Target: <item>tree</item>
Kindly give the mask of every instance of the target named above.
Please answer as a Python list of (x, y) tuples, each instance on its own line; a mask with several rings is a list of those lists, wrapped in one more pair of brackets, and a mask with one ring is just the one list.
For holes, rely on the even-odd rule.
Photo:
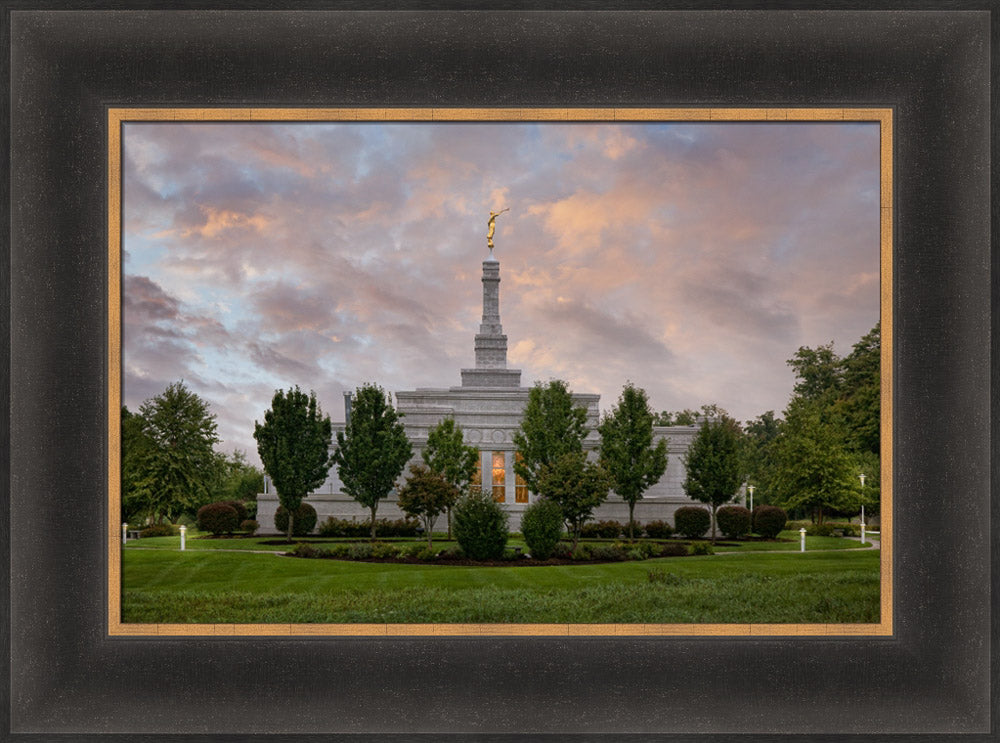
[(145, 486), (145, 463), (153, 449), (153, 442), (145, 431), (146, 422), (140, 413), (133, 413), (124, 405), (121, 412), (121, 492), (122, 518), (126, 523), (149, 515), (148, 510), (151, 504), (151, 489)]
[(877, 325), (855, 344), (852, 351), (843, 361), (843, 378), (842, 393), (838, 403), (840, 415), (843, 421), (848, 449), (854, 452), (869, 452), (877, 456), (880, 452), (880, 425), (881, 361), (880, 324)]
[[(429, 431), (426, 448), (422, 452), (422, 458), (431, 471), (439, 474), (460, 493), (466, 490), (474, 475), (480, 452), (476, 448), (465, 445), (462, 430), (452, 418), (445, 418)], [(451, 503), (446, 508), (448, 527), (448, 538), (451, 538)]]
[(438, 516), (457, 501), (460, 491), (441, 474), (430, 469), (426, 465), (415, 464), (410, 467), (410, 473), (398, 495), (398, 506), (410, 516), (418, 518), (423, 522), (428, 541), (428, 549), (432, 548), (432, 529)]
[(586, 461), (585, 455), (581, 452), (569, 452), (564, 454), (551, 464), (542, 465), (538, 478), (540, 495), (558, 504), (573, 536), (573, 549), (576, 548), (583, 524), (591, 518), (593, 512), (606, 498), (611, 486), (611, 479), (606, 470), (598, 464)]
[(699, 418), (717, 418), (729, 415), (727, 411), (716, 404), (703, 404), (699, 410), (687, 409), (678, 412), (662, 411), (654, 415), (654, 426), (688, 426), (695, 425)]
[(514, 464), (514, 472), (522, 477), (531, 492), (540, 493), (539, 477), (542, 467), (553, 464), (566, 454), (582, 453), (583, 441), (588, 432), (586, 425), (587, 413), (585, 407), (573, 405), (572, 397), (565, 382), (552, 379), (546, 387), (537, 382), (529, 392), (529, 399), (524, 411), (520, 428), (515, 434), (513, 440), (520, 457)]
[(804, 507), (810, 510), (813, 520), (822, 525), (825, 510), (850, 511), (858, 501), (860, 484), (857, 480), (856, 465), (844, 447), (842, 434), (832, 424), (824, 422), (818, 404), (803, 403), (789, 410), (781, 437), (776, 440), (774, 484), (779, 504), (786, 508)]
[(748, 484), (755, 486), (754, 504), (763, 505), (771, 502), (773, 489), (772, 476), (774, 465), (774, 451), (775, 443), (780, 433), (783, 421), (775, 417), (774, 411), (767, 411), (744, 425), (743, 445), (744, 461), (743, 469), (746, 475)]
[(667, 440), (660, 440), (654, 447), (653, 440), (653, 414), (650, 409), (645, 391), (627, 383), (617, 404), (598, 426), (601, 437), (600, 462), (610, 476), (613, 489), (629, 506), (629, 539), (634, 539), (634, 509), (636, 502), (642, 498), (645, 491), (661, 478), (667, 466)]
[(412, 449), (398, 414), (382, 389), (376, 385), (364, 385), (356, 390), (352, 404), (352, 412), (344, 432), (337, 432), (337, 447), (333, 456), (345, 492), (371, 512), (370, 528), (371, 540), (375, 539), (375, 519), (379, 501), (389, 495), (412, 454)]
[(744, 459), (741, 449), (741, 432), (737, 422), (725, 416), (721, 420), (704, 422), (685, 455), (686, 478), (682, 486), (689, 496), (709, 506), (712, 514), (712, 540), (716, 539), (716, 512), (719, 506), (733, 501), (744, 479), (742, 467)]
[(131, 450), (126, 453), (129, 460), (128, 488), (130, 498), (138, 499), (147, 515), (159, 522), (193, 508), (205, 495), (212, 480), (213, 446), (218, 440), (215, 418), (204, 401), (180, 381), (169, 385), (163, 393), (145, 401), (140, 407), (138, 422), (131, 416), (123, 421), (123, 426), (128, 428)]
[(259, 456), (275, 488), (280, 503), (289, 514), (286, 536), (291, 541), (294, 528), (294, 516), (306, 495), (316, 489), (325, 481), (332, 462), (329, 450), (332, 442), (332, 426), (329, 416), (322, 413), (314, 392), (307, 395), (296, 385), (286, 393), (279, 389), (274, 394), (270, 409), (265, 412), (263, 425), (255, 421), (254, 437), (257, 442)]
[(843, 382), (843, 370), (841, 360), (833, 350), (832, 341), (815, 349), (800, 347), (793, 357), (787, 362), (794, 370), (798, 379), (793, 389), (793, 395), (812, 401), (832, 402), (840, 392)]

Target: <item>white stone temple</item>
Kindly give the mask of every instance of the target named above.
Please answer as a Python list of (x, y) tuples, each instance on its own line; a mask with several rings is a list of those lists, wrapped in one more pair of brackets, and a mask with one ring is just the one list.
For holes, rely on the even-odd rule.
[[(425, 447), (429, 430), (445, 418), (452, 417), (464, 433), (466, 443), (480, 450), (478, 477), (481, 487), (490, 491), (509, 513), (511, 531), (519, 530), (522, 510), (537, 497), (513, 471), (516, 453), (513, 441), (531, 390), (521, 384), (521, 370), (507, 368), (507, 338), (501, 325), (499, 300), (500, 264), (491, 251), (482, 265), (483, 303), (482, 321), (475, 337), (475, 367), (461, 369), (461, 386), (395, 392), (396, 405), (413, 449), (412, 463), (422, 462), (421, 451)], [(655, 427), (654, 439), (668, 439), (668, 465), (664, 475), (635, 506), (635, 517), (640, 523), (660, 519), (673, 523), (673, 512), (681, 506), (693, 504), (681, 488), (685, 475), (683, 457), (698, 428), (694, 426)], [(317, 511), (317, 526), (329, 516), (366, 522), (370, 513), (342, 491), (335, 464), (326, 482), (306, 499)], [(575, 404), (586, 409), (589, 432), (583, 447), (595, 459), (600, 439), (596, 429), (599, 421), (599, 394), (572, 393)], [(278, 499), (269, 483), (265, 493), (258, 495), (258, 519), (262, 532), (272, 532)], [(628, 506), (613, 492), (594, 515), (595, 520), (610, 519), (628, 522)], [(397, 519), (403, 516), (393, 495), (379, 503), (377, 518)], [(345, 421), (350, 412), (350, 394), (345, 392)], [(346, 423), (333, 423), (334, 432), (343, 431)], [(399, 481), (406, 476), (408, 465)]]

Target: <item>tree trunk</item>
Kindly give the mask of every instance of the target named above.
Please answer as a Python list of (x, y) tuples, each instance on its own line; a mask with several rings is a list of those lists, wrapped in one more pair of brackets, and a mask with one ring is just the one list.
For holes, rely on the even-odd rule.
[(377, 505), (370, 508), (371, 513), (370, 526), (370, 541), (374, 542), (376, 537), (376, 529), (375, 522)]
[(713, 504), (711, 511), (712, 537), (711, 537), (713, 544), (716, 542), (716, 510), (719, 507)]
[(451, 508), (450, 507), (446, 509), (447, 525), (447, 539), (450, 541), (452, 538)]
[(291, 543), (292, 541), (293, 529), (294, 517), (294, 513), (290, 510), (288, 510), (288, 518), (287, 533), (286, 537), (288, 542)]
[(630, 541), (634, 541), (634, 518), (633, 514), (635, 502), (629, 502), (629, 532), (628, 536)]
[(424, 518), (424, 524), (427, 536), (428, 544), (428, 549), (431, 550), (432, 548), (432, 521), (428, 518)]

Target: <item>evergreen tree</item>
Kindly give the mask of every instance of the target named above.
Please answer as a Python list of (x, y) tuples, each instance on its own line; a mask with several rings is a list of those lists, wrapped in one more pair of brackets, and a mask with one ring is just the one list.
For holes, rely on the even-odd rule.
[(529, 399), (524, 411), (520, 428), (514, 435), (514, 443), (522, 458), (514, 464), (515, 473), (523, 477), (530, 491), (539, 494), (539, 476), (542, 467), (553, 464), (566, 454), (582, 453), (583, 441), (588, 432), (586, 426), (587, 412), (585, 408), (573, 405), (571, 394), (563, 380), (552, 380), (546, 387), (537, 382), (529, 392)]
[(634, 539), (634, 509), (636, 502), (642, 498), (645, 491), (661, 479), (667, 465), (667, 440), (660, 440), (654, 447), (653, 440), (653, 414), (650, 409), (645, 391), (627, 383), (617, 404), (603, 420), (598, 429), (601, 435), (600, 462), (610, 476), (613, 489), (629, 506), (629, 538)]
[(337, 447), (333, 456), (345, 492), (370, 511), (371, 540), (375, 539), (375, 522), (378, 503), (390, 494), (396, 482), (412, 455), (412, 449), (398, 414), (382, 389), (375, 385), (364, 385), (356, 390), (352, 404), (351, 415), (344, 432), (337, 432)]
[(716, 539), (716, 512), (719, 507), (734, 500), (744, 480), (743, 466), (744, 462), (741, 440), (741, 431), (737, 422), (730, 418), (726, 417), (716, 421), (705, 421), (692, 442), (685, 456), (686, 478), (683, 484), (684, 491), (692, 498), (709, 505), (712, 516), (712, 540)]
[(305, 497), (325, 481), (331, 465), (330, 446), (332, 442), (332, 426), (329, 416), (323, 414), (312, 391), (308, 396), (297, 386), (286, 393), (280, 389), (275, 392), (270, 409), (265, 412), (263, 425), (255, 421), (254, 435), (262, 463), (274, 486), (280, 503), (289, 515), (286, 536), (291, 542), (294, 526), (294, 517)]

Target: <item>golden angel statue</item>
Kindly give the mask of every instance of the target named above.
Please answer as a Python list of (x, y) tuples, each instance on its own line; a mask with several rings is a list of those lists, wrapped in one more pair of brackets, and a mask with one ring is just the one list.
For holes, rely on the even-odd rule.
[(495, 231), (495, 220), (497, 216), (509, 210), (509, 207), (497, 212), (490, 211), (490, 216), (488, 222), (488, 233), (487, 237), (488, 247), (492, 250), (494, 246), (493, 242), (493, 238)]

